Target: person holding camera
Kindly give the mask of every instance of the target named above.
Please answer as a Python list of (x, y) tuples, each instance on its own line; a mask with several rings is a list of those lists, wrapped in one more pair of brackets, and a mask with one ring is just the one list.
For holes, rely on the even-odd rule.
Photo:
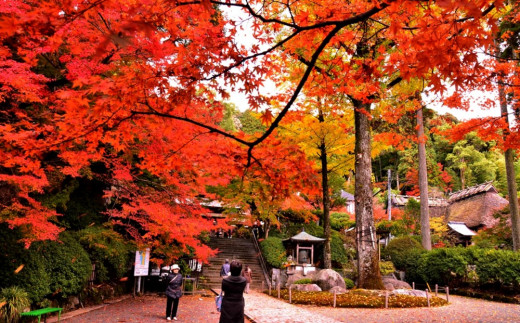
[(167, 300), (166, 313), (166, 319), (169, 320), (177, 320), (177, 313), (179, 302), (179, 300), (182, 295), (182, 286), (183, 276), (179, 272), (180, 268), (177, 264), (171, 265), (170, 272), (166, 279), (168, 283), (166, 291)]

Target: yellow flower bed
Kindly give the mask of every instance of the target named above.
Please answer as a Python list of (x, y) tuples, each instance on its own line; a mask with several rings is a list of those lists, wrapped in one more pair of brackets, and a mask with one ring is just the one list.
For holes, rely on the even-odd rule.
[[(344, 294), (337, 294), (336, 299), (336, 307), (369, 308), (385, 308), (385, 295), (380, 295), (382, 291), (354, 290)], [(334, 298), (334, 294), (327, 292), (314, 292), (292, 291), (292, 303), (299, 304), (321, 306), (333, 306)], [(393, 308), (428, 307), (427, 298), (407, 295), (391, 295), (388, 300), (388, 307)], [(430, 298), (430, 306), (443, 306), (448, 304), (447, 300), (434, 296)], [(289, 300), (289, 294), (287, 289), (280, 290), (280, 297), (287, 301)], [(270, 295), (276, 298), (278, 294), (276, 290), (272, 290)]]

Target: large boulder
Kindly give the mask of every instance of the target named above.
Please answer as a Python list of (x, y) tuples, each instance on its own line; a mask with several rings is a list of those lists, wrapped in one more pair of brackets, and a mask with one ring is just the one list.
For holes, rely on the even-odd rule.
[(393, 278), (387, 277), (383, 277), (383, 283), (385, 287), (386, 290), (394, 291), (392, 290), (396, 289), (411, 289), (411, 286), (406, 282), (398, 280)]
[(298, 271), (293, 274), (289, 275), (287, 275), (286, 286), (289, 286), (293, 284), (297, 281), (303, 279), (311, 279), (313, 282), (314, 280), (315, 272), (310, 272), (305, 275), (304, 276), (302, 271)]
[(323, 290), (317, 285), (315, 284), (294, 284), (290, 286), (292, 290), (303, 291), (311, 291), (318, 292)]
[(289, 275), (288, 276), (286, 284), (288, 284), (285, 286), (291, 286), (295, 282), (301, 279), (306, 278), (301, 272), (296, 272), (296, 273)]
[(313, 280), (322, 290), (327, 291), (334, 287), (338, 286), (346, 289), (346, 285), (344, 280), (342, 276), (334, 270), (330, 269), (325, 269), (318, 271)]

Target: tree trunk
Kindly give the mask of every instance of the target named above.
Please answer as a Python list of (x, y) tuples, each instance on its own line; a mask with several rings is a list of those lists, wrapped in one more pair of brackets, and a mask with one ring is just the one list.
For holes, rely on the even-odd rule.
[(269, 219), (266, 219), (264, 222), (264, 239), (268, 239), (269, 235), (270, 228), (271, 224)]
[[(514, 164), (514, 159), (515, 153), (513, 149), (507, 149), (505, 152), (505, 161), (508, 190), (508, 195), (512, 227), (513, 250), (517, 251), (520, 250), (520, 223), (519, 206), (517, 192), (516, 174)], [(509, 121), (506, 97), (504, 87), (502, 80), (499, 80), (498, 84), (499, 96), (502, 117), (504, 118), (508, 128), (509, 126)], [(509, 134), (509, 128), (504, 130), (504, 139), (506, 139)]]
[(417, 111), (417, 126), (418, 148), (419, 178), (420, 202), (420, 213), (421, 235), (422, 246), (427, 250), (431, 250), (431, 238), (430, 234), (429, 211), (428, 183), (427, 174), (427, 170), (426, 151), (425, 144), (426, 138), (424, 135), (424, 127), (423, 112), (422, 107)]
[(368, 289), (384, 289), (380, 272), (378, 254), (378, 242), (376, 238), (376, 234), (373, 215), (372, 196), (372, 187), (371, 178), (372, 174), (371, 157), (371, 138), (369, 121), (370, 109), (370, 104), (365, 104), (360, 101), (352, 100), (354, 105), (355, 115), (355, 202), (356, 228), (356, 236), (358, 263), (358, 287)]
[[(330, 213), (330, 200), (328, 180), (328, 173), (327, 148), (325, 143), (325, 139), (323, 137), (319, 148), (320, 150), (320, 156), (322, 176), (322, 191), (323, 213), (323, 224), (325, 240), (324, 245), (324, 269), (332, 269), (331, 258), (331, 247), (330, 242), (331, 236)], [(320, 123), (324, 122), (323, 112), (320, 109), (318, 119)]]

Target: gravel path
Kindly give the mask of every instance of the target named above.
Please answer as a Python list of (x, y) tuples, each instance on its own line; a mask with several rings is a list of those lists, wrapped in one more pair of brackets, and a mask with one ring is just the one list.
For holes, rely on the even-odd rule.
[[(433, 308), (393, 309), (356, 309), (321, 307), (294, 305), (257, 292), (245, 293), (246, 306), (245, 310), (252, 323), (301, 323), (305, 322), (320, 323), (328, 323), (347, 322), (352, 323), (419, 322), (520, 322), (520, 305), (494, 302), (456, 296), (450, 296), (450, 304), (446, 306)], [(61, 321), (78, 323), (95, 322), (109, 323), (138, 322), (167, 322), (164, 317), (166, 298), (153, 295), (149, 295), (135, 298), (127, 297), (118, 302), (75, 311), (63, 314)], [(187, 322), (200, 323), (207, 322), (214, 323), (218, 322), (220, 314), (215, 310), (214, 297), (186, 296), (181, 297), (177, 322)], [(47, 319), (49, 323), (57, 321), (57, 316)]]

